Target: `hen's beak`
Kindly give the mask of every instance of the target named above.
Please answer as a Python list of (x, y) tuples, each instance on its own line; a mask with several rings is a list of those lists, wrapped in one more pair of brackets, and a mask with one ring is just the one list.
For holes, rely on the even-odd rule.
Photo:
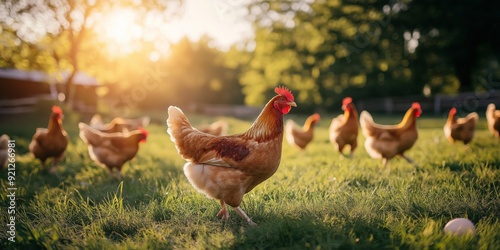
[(287, 104), (294, 107), (297, 107), (297, 104), (294, 102), (288, 102)]

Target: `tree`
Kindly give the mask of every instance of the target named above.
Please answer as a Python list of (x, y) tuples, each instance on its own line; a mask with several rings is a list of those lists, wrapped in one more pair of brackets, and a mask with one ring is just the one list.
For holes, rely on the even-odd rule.
[(169, 105), (182, 106), (192, 108), (208, 104), (243, 104), (243, 97), (238, 80), (240, 65), (239, 59), (246, 55), (234, 50), (225, 53), (209, 46), (211, 42), (210, 38), (205, 37), (197, 42), (193, 42), (185, 38), (176, 43), (171, 45), (169, 55), (165, 57), (161, 57), (156, 61), (152, 61), (140, 52), (128, 54), (110, 61), (114, 67), (113, 74), (122, 76), (118, 82), (108, 85), (111, 90), (104, 96), (109, 108), (122, 107), (126, 109), (121, 114), (138, 108), (163, 109)]
[[(298, 102), (307, 103), (312, 107), (320, 105), (330, 107), (338, 105), (341, 96), (347, 93), (356, 97), (381, 96), (390, 93), (408, 94), (416, 90), (403, 87), (399, 84), (393, 84), (393, 79), (398, 78), (400, 84), (409, 81), (411, 75), (408, 71), (408, 65), (400, 62), (405, 60), (402, 37), (393, 37), (394, 28), (390, 22), (390, 16), (383, 13), (383, 7), (386, 2), (374, 1), (326, 0), (328, 1), (269, 1), (249, 6), (254, 17), (256, 28), (256, 44), (255, 54), (241, 79), (246, 91), (248, 103), (261, 103), (264, 99), (261, 94), (277, 84), (285, 84), (297, 92)], [(360, 89), (368, 90), (361, 93)], [(255, 84), (262, 87), (255, 88)]]
[(248, 104), (261, 104), (265, 101), (264, 93), (271, 93), (270, 89), (279, 84), (285, 84), (294, 90), (300, 103), (304, 103), (313, 108), (317, 106), (337, 107), (342, 97), (349, 95), (355, 99), (388, 96), (422, 95), (424, 88), (430, 87), (434, 93), (445, 92), (470, 91), (484, 79), (475, 80), (474, 75), (487, 69), (492, 69), (494, 78), (500, 76), (498, 58), (500, 50), (498, 3), (490, 0), (469, 1), (393, 0), (380, 0), (360, 1), (356, 0), (290, 1), (271, 0), (250, 3), (248, 7), (256, 32), (256, 48), (253, 56), (243, 73), (241, 80)]
[(165, 87), (170, 96), (167, 100), (170, 104), (180, 105), (195, 104), (241, 104), (243, 99), (241, 88), (237, 80), (239, 71), (237, 67), (230, 67), (226, 65), (227, 55), (220, 51), (209, 46), (211, 42), (209, 37), (204, 37), (197, 42), (193, 42), (185, 38), (172, 46), (170, 56), (163, 61), (159, 61), (161, 68), (170, 69), (167, 77), (165, 80)]
[[(115, 1), (75, 0), (51, 0), (47, 1), (31, 0), (24, 1), (6, 0), (0, 6), (0, 10), (9, 15), (0, 18), (1, 27), (11, 29), (21, 43), (33, 46), (35, 51), (45, 51), (47, 57), (52, 58), (53, 65), (39, 65), (45, 71), (55, 68), (59, 70), (69, 70), (70, 74), (66, 79), (66, 101), (71, 102), (73, 93), (73, 79), (76, 73), (81, 69), (82, 53), (86, 43), (91, 43), (89, 34), (93, 24), (98, 18), (114, 9), (125, 8), (131, 8), (138, 13), (145, 15), (152, 12), (164, 13), (170, 1), (158, 0), (145, 0), (139, 1), (133, 0)], [(14, 62), (8, 66), (17, 66)]]
[[(395, 23), (406, 30), (416, 31), (420, 34), (419, 45), (415, 51), (416, 57), (423, 58), (439, 57), (440, 64), (450, 68), (458, 80), (460, 92), (473, 91), (479, 83), (474, 75), (487, 65), (480, 65), (482, 60), (486, 59), (497, 65), (500, 54), (500, 25), (500, 5), (498, 1), (485, 0), (471, 1), (463, 0), (455, 1), (447, 0), (443, 1), (421, 0), (414, 0), (407, 3), (407, 7), (400, 14), (395, 17)], [(500, 78), (500, 68), (496, 67), (496, 76)], [(425, 81), (431, 82), (430, 78)]]

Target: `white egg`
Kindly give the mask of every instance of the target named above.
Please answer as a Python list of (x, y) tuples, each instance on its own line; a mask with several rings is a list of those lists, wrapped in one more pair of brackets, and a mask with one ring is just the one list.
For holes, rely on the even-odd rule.
[(445, 233), (457, 235), (461, 235), (470, 234), (474, 235), (476, 234), (476, 230), (474, 224), (469, 220), (465, 218), (457, 218), (450, 221), (445, 225), (444, 229)]

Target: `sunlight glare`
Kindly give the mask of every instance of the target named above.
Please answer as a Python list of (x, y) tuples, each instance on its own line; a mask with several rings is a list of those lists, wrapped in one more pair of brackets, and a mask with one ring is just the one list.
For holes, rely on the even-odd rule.
[(114, 44), (122, 45), (126, 45), (130, 43), (135, 39), (142, 35), (142, 30), (140, 26), (135, 23), (136, 14), (133, 10), (129, 9), (118, 9), (113, 11), (108, 15), (104, 17), (102, 22), (103, 28), (103, 35), (106, 39)]

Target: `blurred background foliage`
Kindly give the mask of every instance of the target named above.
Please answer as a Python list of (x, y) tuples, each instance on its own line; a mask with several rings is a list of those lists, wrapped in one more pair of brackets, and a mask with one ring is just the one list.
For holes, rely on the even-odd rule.
[[(36, 69), (51, 72), (82, 70), (96, 77), (103, 85), (98, 94), (115, 105), (131, 105), (151, 108), (169, 105), (240, 104), (260, 106), (268, 100), (275, 86), (282, 84), (292, 89), (302, 108), (311, 109), (318, 107), (329, 109), (337, 107), (344, 96), (352, 96), (355, 100), (388, 96), (427, 95), (489, 90), (492, 86), (483, 79), (500, 79), (500, 2), (489, 0), (468, 1), (464, 0), (370, 0), (366, 1), (352, 0), (242, 1), (247, 11), (245, 19), (253, 23), (254, 38), (223, 50), (216, 47), (210, 37), (206, 36), (194, 42), (186, 38), (174, 43), (154, 32), (141, 32), (133, 42), (127, 42), (126, 51), (119, 51), (120, 40), (110, 43), (97, 28), (97, 22), (115, 8), (132, 9), (136, 12), (135, 20), (145, 27), (152, 23), (157, 26), (168, 24), (169, 19), (182, 13), (183, 1), (137, 0), (111, 2), (86, 0), (82, 1), (62, 0), (39, 1), (35, 0), (15, 1), (4, 0), (0, 5), (0, 68)], [(21, 24), (31, 22), (30, 26)]]

